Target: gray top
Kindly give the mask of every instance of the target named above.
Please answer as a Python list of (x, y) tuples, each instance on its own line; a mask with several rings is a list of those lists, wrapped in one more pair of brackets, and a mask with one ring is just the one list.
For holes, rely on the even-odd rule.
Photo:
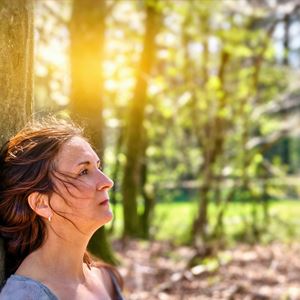
[(23, 300), (39, 300), (37, 299), (46, 300), (58, 300), (58, 298), (52, 293), (48, 287), (44, 285), (40, 282), (24, 276), (18, 275), (11, 275), (6, 282), (0, 294), (0, 300), (14, 300), (18, 299)]
[[(0, 300), (58, 300), (58, 298), (53, 294), (49, 288), (40, 282), (24, 276), (18, 275), (11, 275), (6, 282), (0, 293)], [(114, 276), (109, 272), (111, 276), (115, 291), (116, 296), (114, 300), (124, 300), (123, 296), (122, 296), (120, 288)]]

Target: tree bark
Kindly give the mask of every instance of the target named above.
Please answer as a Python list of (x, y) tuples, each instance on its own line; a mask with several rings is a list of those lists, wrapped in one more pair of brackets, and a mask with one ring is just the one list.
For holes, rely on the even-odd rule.
[(86, 126), (87, 135), (91, 138), (93, 145), (102, 159), (103, 156), (103, 130), (104, 124), (102, 115), (103, 107), (103, 80), (101, 64), (103, 57), (105, 26), (105, 17), (106, 1), (100, 0), (89, 0), (85, 1), (79, 0), (74, 0), (73, 5), (72, 16), (70, 22), (70, 39), (71, 79), (71, 100), (70, 105), (72, 117), (80, 123)]
[(29, 120), (31, 113), (33, 86), (33, 76), (32, 72), (33, 64), (33, 19), (32, 4), (30, 0), (0, 0), (0, 92), (1, 99), (0, 106), (2, 116), (6, 116), (6, 120), (2, 120), (0, 127), (1, 131), (0, 136), (0, 142), (3, 143), (12, 135), (22, 128), (27, 121)]
[[(31, 116), (33, 88), (33, 4), (31, 0), (0, 0), (0, 100), (0, 110), (4, 118), (0, 124), (0, 141), (1, 145), (5, 142), (14, 134), (23, 127), (25, 123), (29, 120)], [(0, 238), (0, 285), (4, 278), (4, 258), (3, 243)]]
[[(103, 134), (104, 124), (102, 115), (103, 107), (103, 77), (101, 63), (103, 59), (105, 27), (105, 19), (107, 6), (105, 0), (73, 0), (72, 16), (70, 22), (70, 49), (71, 71), (71, 85), (70, 108), (72, 118), (82, 125), (86, 128), (86, 133), (100, 158), (103, 167), (103, 157), (104, 147)], [(111, 247), (107, 239), (104, 226), (95, 233), (90, 242), (88, 249), (95, 255), (110, 263), (116, 263)]]
[(157, 30), (156, 20), (157, 16), (156, 8), (150, 5), (146, 7), (146, 26), (143, 50), (140, 60), (140, 65), (137, 74), (137, 79), (133, 98), (130, 105), (129, 112), (127, 132), (127, 139), (125, 143), (126, 163), (125, 162), (124, 173), (122, 183), (122, 191), (124, 210), (123, 208), (124, 218), (124, 230), (123, 235), (135, 237), (140, 235), (139, 228), (139, 217), (137, 207), (137, 197), (139, 189), (141, 185), (141, 168), (143, 156), (143, 125), (146, 103), (147, 105), (147, 92), (148, 80), (155, 55), (155, 38)]

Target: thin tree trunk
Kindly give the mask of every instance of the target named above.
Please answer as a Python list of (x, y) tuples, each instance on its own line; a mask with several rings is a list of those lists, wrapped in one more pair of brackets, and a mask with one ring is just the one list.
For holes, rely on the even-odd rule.
[(284, 39), (283, 43), (284, 49), (284, 56), (283, 63), (286, 67), (287, 66), (289, 65), (289, 61), (290, 41), (289, 37), (290, 19), (290, 15), (288, 14), (286, 14), (284, 18)]
[(143, 198), (144, 202), (144, 208), (143, 212), (140, 216), (141, 237), (145, 239), (148, 239), (150, 234), (150, 228), (151, 216), (152, 216), (155, 203), (155, 198), (152, 188), (150, 191), (147, 187), (148, 164), (147, 159), (146, 152), (148, 144), (148, 138), (145, 132), (144, 136), (143, 141), (143, 157), (141, 167), (141, 194)]
[[(216, 115), (213, 121), (209, 126), (209, 133), (206, 139), (204, 151), (204, 159), (203, 182), (200, 192), (200, 200), (197, 219), (196, 217), (193, 225), (192, 232), (195, 244), (197, 244), (198, 239), (200, 236), (200, 241), (204, 242), (207, 236), (206, 231), (208, 220), (208, 216), (209, 193), (212, 189), (213, 185), (214, 171), (214, 165), (223, 153), (223, 150), (225, 134), (227, 124), (223, 117)], [(218, 111), (222, 111), (226, 105), (226, 93), (224, 80), (225, 78), (225, 69), (229, 60), (229, 54), (224, 50), (221, 54), (221, 61), (218, 76), (220, 80), (223, 94), (218, 102)]]
[[(260, 103), (260, 91), (259, 86), (261, 69), (264, 56), (267, 49), (272, 35), (279, 20), (275, 20), (270, 26), (267, 31), (265, 41), (260, 50), (257, 56), (253, 57), (253, 77), (251, 93), (253, 93), (249, 97), (245, 98), (241, 104), (241, 108), (243, 111), (248, 103), (246, 99), (252, 98), (256, 100), (251, 104), (254, 106)], [(248, 173), (248, 169), (252, 161), (254, 153), (249, 152), (246, 146), (249, 140), (250, 136), (250, 122), (249, 118), (244, 118), (242, 126), (243, 127), (242, 140), (242, 151), (243, 155), (242, 160), (243, 165), (242, 170), (242, 174), (241, 178), (242, 180), (241, 185), (241, 189), (245, 192), (250, 192), (250, 178)], [(255, 196), (252, 196), (251, 199), (253, 202), (252, 213), (251, 228), (253, 236), (255, 236), (258, 234), (257, 227), (258, 220), (257, 219), (257, 208), (258, 202)], [(254, 26), (255, 24), (255, 19), (251, 25)]]
[[(284, 49), (284, 55), (283, 64), (287, 67), (289, 66), (289, 62), (290, 42), (289, 34), (290, 22), (290, 15), (286, 14), (284, 18), (284, 39), (283, 43)], [(290, 139), (289, 137), (285, 137), (281, 142), (282, 156), (282, 161), (284, 165), (290, 166)]]
[(105, 25), (105, 17), (106, 1), (100, 0), (73, 0), (72, 16), (70, 22), (70, 35), (71, 75), (71, 101), (70, 105), (72, 117), (80, 123), (86, 126), (87, 135), (91, 138), (93, 145), (102, 159), (103, 157), (103, 130), (104, 124), (102, 115), (103, 107), (103, 79), (101, 63), (103, 60)]
[[(74, 119), (85, 127), (86, 133), (99, 156), (103, 165), (103, 158), (104, 146), (103, 133), (104, 125), (102, 113), (103, 111), (103, 78), (101, 62), (103, 61), (106, 10), (107, 8), (105, 0), (73, 0), (72, 16), (70, 22), (70, 35), (71, 83), (71, 99), (70, 104), (71, 114)], [(115, 264), (116, 260), (114, 256), (110, 245), (107, 239), (104, 226), (95, 233), (90, 242), (88, 249), (95, 255), (101, 258), (107, 262)]]
[(124, 236), (139, 236), (139, 219), (137, 207), (137, 197), (141, 182), (141, 167), (143, 155), (143, 139), (142, 141), (144, 115), (147, 99), (147, 92), (148, 80), (155, 55), (155, 38), (157, 30), (156, 19), (157, 12), (155, 11), (155, 7), (149, 5), (146, 9), (146, 28), (144, 40), (144, 45), (139, 68), (137, 72), (137, 80), (133, 98), (130, 105), (127, 131), (126, 150), (125, 148), (126, 157), (126, 161), (124, 170), (124, 174), (122, 182), (122, 190), (124, 210)]
[[(31, 116), (32, 99), (33, 91), (33, 4), (31, 0), (0, 0), (0, 100), (0, 108), (3, 118), (0, 124), (0, 141), (1, 145), (20, 129), (24, 126)], [(2, 240), (0, 238), (0, 286), (4, 276), (4, 253)]]
[[(116, 158), (114, 168), (112, 175), (112, 179), (115, 183), (111, 191), (110, 196), (111, 194), (110, 200), (113, 207), (113, 210), (114, 216), (116, 211), (117, 197), (118, 184), (117, 184), (120, 177), (121, 165), (120, 160), (118, 157), (119, 153), (121, 153), (124, 137), (124, 131), (123, 127), (120, 127), (119, 135), (115, 147), (115, 156)], [(115, 220), (115, 218), (111, 221), (111, 226), (109, 231), (111, 234), (114, 230)]]

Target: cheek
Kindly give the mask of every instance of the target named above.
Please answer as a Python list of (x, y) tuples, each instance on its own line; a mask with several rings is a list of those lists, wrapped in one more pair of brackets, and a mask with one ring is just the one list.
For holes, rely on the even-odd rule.
[(73, 203), (74, 207), (79, 208), (83, 208), (93, 202), (95, 198), (95, 193), (96, 193), (92, 186), (82, 183), (80, 184), (79, 184), (75, 187), (70, 187), (66, 193), (66, 197)]
[(92, 202), (91, 199), (87, 198), (81, 198), (68, 196), (68, 197), (64, 196), (54, 193), (52, 197), (51, 198), (51, 206), (56, 213), (70, 217), (75, 216), (79, 216), (83, 214), (85, 214), (85, 212), (90, 211), (92, 206)]
[(60, 182), (56, 182), (56, 188), (59, 193), (64, 198), (68, 201), (72, 199), (76, 203), (81, 203), (83, 199), (84, 200), (88, 200), (90, 198), (94, 198), (96, 191), (95, 185), (92, 181), (88, 182), (76, 180), (76, 182), (65, 182), (67, 183)]
[(80, 188), (72, 186), (68, 187), (64, 186), (58, 190), (58, 193), (54, 193), (51, 199), (51, 204), (54, 210), (60, 212), (71, 213), (75, 213), (79, 212), (80, 213), (87, 209), (91, 207), (94, 202), (94, 193), (86, 186), (81, 186)]

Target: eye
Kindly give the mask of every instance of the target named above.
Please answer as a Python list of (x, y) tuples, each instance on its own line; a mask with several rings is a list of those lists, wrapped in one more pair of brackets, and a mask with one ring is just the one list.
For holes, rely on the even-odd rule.
[(79, 174), (79, 176), (87, 175), (88, 173), (88, 169), (86, 169), (82, 170)]

